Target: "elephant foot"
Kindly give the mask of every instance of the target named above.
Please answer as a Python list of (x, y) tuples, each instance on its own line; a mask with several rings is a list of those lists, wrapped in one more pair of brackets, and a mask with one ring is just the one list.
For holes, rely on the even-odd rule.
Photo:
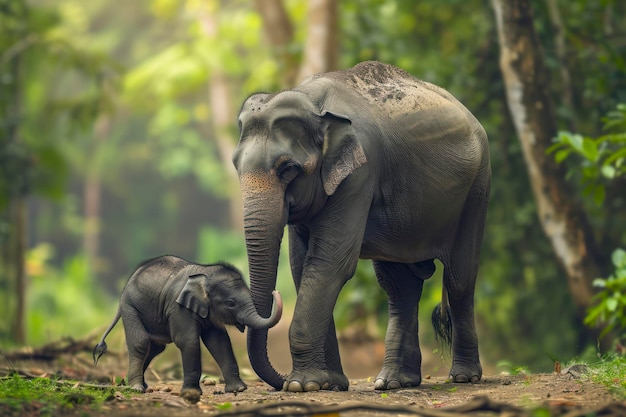
[(310, 372), (294, 371), (286, 380), (283, 386), (283, 391), (294, 392), (305, 392), (325, 390), (338, 391), (347, 391), (349, 383), (347, 377), (342, 373), (331, 371), (316, 371)]
[(148, 387), (148, 385), (144, 382), (143, 381), (137, 382), (130, 382), (129, 380), (129, 384), (130, 388), (134, 390), (139, 392), (144, 393), (147, 391)]
[(199, 388), (195, 388), (183, 387), (180, 394), (181, 397), (190, 403), (194, 404), (198, 402), (200, 399), (202, 392)]
[(482, 374), (482, 368), (480, 363), (477, 362), (471, 365), (465, 364), (453, 364), (449, 377), (450, 382), (457, 383), (477, 383), (481, 380)]
[(234, 380), (236, 381), (227, 381), (225, 385), (225, 392), (242, 392), (246, 390), (247, 386), (243, 381), (239, 380)]
[(375, 381), (375, 390), (391, 390), (410, 387), (418, 387), (421, 383), (421, 371), (408, 370), (400, 368), (388, 367), (384, 367), (378, 375)]

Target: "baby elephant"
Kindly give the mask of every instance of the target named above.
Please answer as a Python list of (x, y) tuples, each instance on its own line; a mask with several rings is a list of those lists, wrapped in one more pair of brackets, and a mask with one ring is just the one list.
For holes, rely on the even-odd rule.
[(182, 354), (184, 379), (181, 396), (191, 402), (196, 402), (200, 399), (201, 355), (199, 342), (200, 338), (220, 367), (225, 381), (225, 391), (236, 392), (245, 390), (248, 386), (240, 379), (238, 366), (232, 350), (230, 339), (224, 325), (235, 325), (243, 333), (245, 326), (256, 329), (266, 329), (275, 325), (282, 315), (282, 301), (278, 292), (274, 292), (275, 308), (273, 313), (268, 319), (258, 315), (241, 273), (235, 268), (227, 264), (204, 265), (192, 263), (175, 256), (162, 256), (145, 262), (132, 274), (122, 293), (117, 315), (93, 351), (94, 365), (107, 349), (105, 339), (121, 317), (123, 321), (129, 356), (128, 385), (142, 393), (147, 389), (144, 374), (151, 360), (165, 349), (166, 344), (174, 342)]

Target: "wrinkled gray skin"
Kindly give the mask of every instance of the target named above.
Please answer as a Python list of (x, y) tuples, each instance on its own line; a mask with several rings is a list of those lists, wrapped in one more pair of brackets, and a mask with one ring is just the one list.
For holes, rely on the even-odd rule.
[(238, 366), (233, 353), (230, 339), (224, 325), (235, 325), (242, 333), (245, 326), (257, 329), (266, 329), (276, 325), (282, 313), (282, 302), (278, 293), (274, 293), (276, 308), (272, 316), (266, 319), (259, 316), (252, 302), (249, 290), (240, 272), (232, 266), (224, 264), (206, 265), (195, 264), (174, 256), (164, 256), (144, 262), (131, 276), (122, 293), (117, 315), (94, 350), (94, 364), (107, 349), (105, 338), (122, 316), (129, 355), (128, 385), (143, 393), (148, 387), (144, 379), (144, 373), (153, 358), (165, 349), (166, 344), (173, 342), (181, 351), (183, 364), (184, 378), (181, 396), (192, 402), (196, 402), (200, 399), (201, 355), (199, 342), (200, 338), (220, 367), (225, 381), (225, 392), (240, 392), (247, 388), (245, 383), (240, 379)]
[(254, 94), (244, 102), (239, 117), (241, 136), (232, 159), (239, 175), (244, 208), (244, 224), (253, 301), (261, 317), (270, 315), (279, 253), (284, 227), (288, 223), (291, 269), (297, 292), (297, 301), (289, 335), (293, 367), (291, 374), (285, 377), (275, 372), (267, 357), (267, 330), (248, 332), (249, 357), (256, 373), (273, 387), (290, 391), (346, 390), (349, 384), (341, 366), (332, 313), (340, 290), (355, 271), (358, 258), (372, 259), (379, 283), (389, 296), (389, 314), (385, 360), (375, 383), (375, 389), (392, 389), (421, 384), (421, 356), (418, 339), (418, 307), (424, 280), (433, 275), (435, 257), (445, 265), (443, 283), (448, 294), (451, 320), (453, 362), (449, 377), (455, 382), (479, 381), (482, 374), (475, 328), (473, 299), (490, 186), (490, 166), (488, 144), (484, 129), (468, 110), (444, 89), (418, 80), (396, 67), (368, 61), (351, 69), (314, 76), (293, 89), (275, 94)]

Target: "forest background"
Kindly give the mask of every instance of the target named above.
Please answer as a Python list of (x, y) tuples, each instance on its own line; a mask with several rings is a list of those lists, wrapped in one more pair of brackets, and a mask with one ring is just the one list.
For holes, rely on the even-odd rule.
[[(236, 115), (245, 97), (254, 92), (287, 89), (309, 74), (351, 66), (363, 60), (378, 60), (399, 66), (419, 78), (445, 87), (470, 109), (482, 123), (490, 138), (493, 184), (475, 302), (482, 361), (491, 369), (512, 364), (538, 371), (550, 371), (555, 360), (566, 362), (610, 351), (626, 323), (617, 321), (612, 336), (598, 343), (599, 327), (583, 319), (601, 301), (613, 313), (626, 305), (623, 285), (613, 303), (595, 295), (594, 279), (609, 276), (626, 263), (617, 248), (626, 247), (626, 186), (623, 145), (626, 123), (626, 61), (626, 3), (615, 0), (521, 1), (458, 0), (387, 1), (381, 0), (310, 1), (272, 0), (145, 0), (114, 3), (106, 0), (0, 0), (0, 316), (0, 348), (42, 344), (67, 336), (79, 337), (102, 330), (115, 312), (118, 296), (131, 271), (144, 259), (170, 253), (200, 262), (228, 261), (247, 273), (239, 188), (230, 156), (238, 138)], [(386, 320), (386, 298), (377, 283), (369, 261), (361, 261), (355, 277), (345, 286), (335, 312), (339, 332), (383, 338)], [(441, 270), (426, 284), (420, 310), (422, 344), (433, 349), (429, 316), (441, 293)], [(283, 245), (278, 283), (288, 308), (293, 307), (294, 293), (288, 266), (287, 245)], [(515, 17), (515, 7), (529, 14)]]

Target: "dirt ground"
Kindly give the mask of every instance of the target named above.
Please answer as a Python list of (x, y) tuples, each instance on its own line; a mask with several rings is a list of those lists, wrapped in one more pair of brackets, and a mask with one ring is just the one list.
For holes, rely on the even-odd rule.
[[(486, 375), (478, 384), (453, 384), (446, 381), (445, 374), (450, 364), (437, 365), (437, 359), (426, 355), (424, 359), (424, 380), (420, 387), (386, 391), (374, 391), (374, 379), (381, 365), (384, 352), (382, 342), (368, 339), (354, 341), (340, 340), (345, 373), (351, 379), (348, 392), (289, 393), (275, 390), (257, 379), (250, 369), (244, 352), (237, 351), (242, 375), (249, 387), (244, 393), (223, 393), (224, 386), (217, 376), (207, 377), (203, 384), (203, 394), (198, 404), (189, 404), (179, 397), (181, 382), (180, 360), (176, 349), (171, 347), (150, 367), (146, 375), (151, 391), (145, 394), (122, 395), (123, 388), (114, 387), (110, 397), (97, 411), (80, 405), (72, 412), (65, 411), (60, 415), (126, 417), (248, 416), (405, 416), (413, 415), (442, 417), (463, 415), (488, 416), (549, 416), (626, 415), (626, 402), (603, 386), (594, 383), (578, 369), (564, 370), (560, 373), (522, 375)], [(110, 384), (125, 374), (126, 360), (122, 341), (109, 344), (110, 352), (102, 358), (97, 367), (92, 365), (90, 349), (86, 346), (80, 351), (62, 354), (51, 361), (31, 360), (12, 361), (9, 366), (32, 375), (53, 375), (57, 378), (82, 381), (86, 384)], [(285, 328), (270, 333), (270, 358), (280, 372), (287, 372), (291, 366)], [(203, 367), (209, 374), (220, 375), (208, 354)], [(245, 346), (245, 336), (233, 333), (233, 346)], [(35, 409), (20, 414), (25, 417), (44, 415)], [(439, 369), (438, 373), (428, 375), (428, 369)], [(0, 364), (2, 369), (7, 369), (6, 364)]]

